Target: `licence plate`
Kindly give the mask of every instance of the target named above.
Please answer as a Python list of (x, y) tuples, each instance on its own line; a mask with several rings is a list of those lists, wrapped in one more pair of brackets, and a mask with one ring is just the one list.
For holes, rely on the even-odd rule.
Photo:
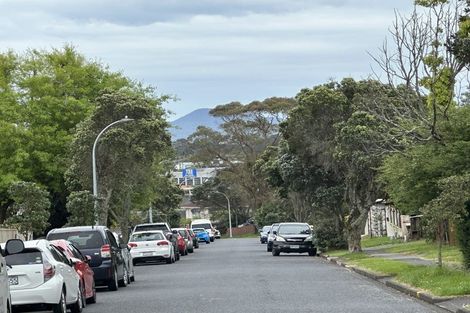
[(19, 283), (18, 276), (12, 276), (10, 277), (9, 278), (9, 284), (12, 285), (18, 285)]
[(290, 248), (293, 249), (298, 249), (301, 247), (298, 245), (290, 245)]
[(153, 254), (153, 252), (144, 252), (143, 255), (146, 256), (152, 256)]

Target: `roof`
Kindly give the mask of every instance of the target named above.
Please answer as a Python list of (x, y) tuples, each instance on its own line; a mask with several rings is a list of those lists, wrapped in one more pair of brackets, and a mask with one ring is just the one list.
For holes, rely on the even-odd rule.
[(73, 231), (80, 231), (99, 230), (103, 230), (108, 228), (105, 226), (100, 226), (102, 225), (98, 226), (82, 226), (68, 227), (52, 229), (49, 233), (61, 233)]

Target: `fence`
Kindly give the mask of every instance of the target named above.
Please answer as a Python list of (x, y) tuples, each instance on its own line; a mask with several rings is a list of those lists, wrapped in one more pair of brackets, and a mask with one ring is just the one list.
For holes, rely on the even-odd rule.
[(24, 239), (22, 240), (26, 239), (15, 229), (10, 229), (0, 228), (0, 243), (6, 242), (7, 240), (12, 239), (17, 239), (15, 238)]

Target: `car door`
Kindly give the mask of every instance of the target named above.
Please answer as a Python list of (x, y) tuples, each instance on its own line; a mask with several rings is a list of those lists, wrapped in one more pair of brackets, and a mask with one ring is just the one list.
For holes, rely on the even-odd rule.
[(79, 251), (79, 249), (72, 244), (69, 244), (69, 247), (75, 258), (81, 260), (80, 269), (84, 274), (85, 286), (85, 291), (87, 298), (91, 297), (93, 293), (94, 279), (94, 273), (90, 267), (88, 263), (89, 262), (85, 256)]
[(68, 257), (61, 251), (54, 246), (50, 245), (49, 250), (53, 257), (58, 263), (55, 269), (62, 275), (67, 291), (66, 296), (66, 300), (67, 304), (76, 302), (79, 288), (79, 276), (74, 269), (72, 264)]
[(118, 278), (122, 280), (124, 273), (124, 260), (121, 249), (117, 243), (115, 239), (113, 234), (108, 230), (106, 230), (106, 236), (111, 248), (112, 260), (116, 267), (118, 272)]
[(3, 257), (1, 247), (0, 249), (0, 313), (5, 313), (7, 312), (7, 308), (9, 296), (9, 282), (7, 274), (7, 269), (5, 260)]

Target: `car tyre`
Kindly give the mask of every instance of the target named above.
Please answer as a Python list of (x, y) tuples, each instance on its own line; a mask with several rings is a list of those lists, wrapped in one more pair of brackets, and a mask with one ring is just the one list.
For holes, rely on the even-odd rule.
[(80, 286), (78, 291), (77, 300), (76, 302), (71, 305), (70, 306), (71, 313), (81, 313), (83, 310), (83, 302), (82, 287)]
[(192, 249), (188, 249), (189, 254), (190, 253), (194, 253), (194, 248), (190, 248)]
[(108, 283), (108, 288), (110, 291), (114, 291), (118, 290), (118, 286), (117, 271), (118, 270), (114, 269), (113, 276), (109, 282)]
[(8, 301), (7, 308), (7, 313), (12, 313), (12, 310), (11, 301)]
[(268, 243), (267, 248), (267, 252), (272, 252), (272, 248)]
[(126, 266), (124, 266), (123, 271), (123, 277), (120, 281), (119, 279), (119, 287), (126, 287), (129, 283), (129, 273)]
[(316, 256), (317, 254), (317, 250), (318, 249), (314, 248), (312, 249), (308, 252), (309, 256)]
[(280, 254), (280, 250), (273, 248), (272, 251), (272, 255), (275, 256), (279, 256)]
[(58, 304), (54, 304), (52, 308), (54, 313), (66, 313), (67, 309), (67, 307), (65, 297), (65, 292), (66, 291), (62, 290), (59, 302)]
[(214, 242), (214, 238), (210, 238), (210, 242)]
[(206, 244), (210, 244), (210, 241), (206, 241)]

